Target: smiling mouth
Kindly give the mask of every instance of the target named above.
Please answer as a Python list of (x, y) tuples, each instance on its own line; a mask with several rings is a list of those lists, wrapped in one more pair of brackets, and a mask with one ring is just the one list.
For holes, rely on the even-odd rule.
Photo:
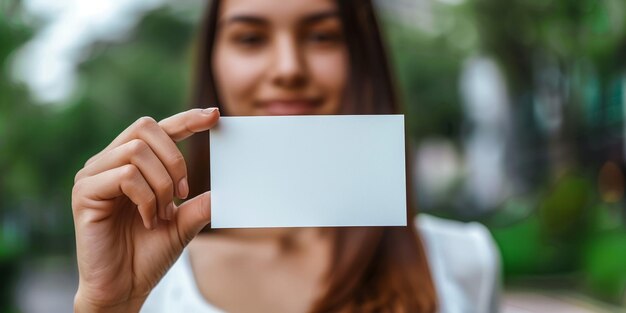
[(316, 110), (320, 107), (322, 102), (317, 99), (298, 99), (284, 100), (275, 100), (263, 101), (259, 102), (259, 106), (262, 111), (267, 115), (305, 115), (314, 114)]

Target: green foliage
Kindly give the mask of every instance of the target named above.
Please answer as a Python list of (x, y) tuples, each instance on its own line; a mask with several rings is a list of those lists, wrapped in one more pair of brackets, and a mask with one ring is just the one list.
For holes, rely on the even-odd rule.
[(428, 137), (435, 136), (449, 137), (455, 138), (459, 135), (462, 115), (458, 82), (463, 54), (451, 48), (447, 42), (441, 39), (432, 39), (414, 30), (408, 29), (403, 29), (398, 26), (390, 26), (393, 30), (389, 31), (389, 40), (391, 44), (396, 74), (398, 81), (407, 116), (407, 126), (412, 137), (417, 140)]
[[(73, 229), (71, 216), (70, 199), (74, 176), (88, 158), (103, 148), (118, 134), (140, 116), (147, 115), (160, 119), (184, 109), (188, 82), (188, 49), (193, 30), (192, 26), (173, 17), (165, 11), (156, 11), (146, 17), (133, 36), (121, 44), (97, 43), (93, 48), (91, 57), (79, 69), (80, 90), (66, 103), (55, 105), (44, 105), (33, 103), (23, 86), (16, 86), (8, 79), (0, 80), (0, 92), (3, 96), (0, 106), (0, 164), (2, 175), (0, 182), (4, 196), (0, 201), (2, 210), (23, 216), (18, 220), (27, 221), (22, 227), (27, 229), (32, 252), (40, 253), (52, 250), (69, 252), (73, 247)], [(0, 55), (7, 56), (28, 38), (27, 32), (13, 29), (11, 25), (0, 23), (0, 37), (12, 39), (1, 43)], [(7, 70), (6, 60), (2, 67), (5, 74)]]
[(385, 36), (388, 42), (393, 69), (406, 115), (407, 128), (412, 138), (417, 141), (429, 137), (441, 137), (459, 140), (461, 129), (463, 112), (459, 92), (459, 78), (463, 63), (467, 57), (476, 51), (476, 30), (472, 22), (472, 16), (467, 5), (454, 7), (433, 4), (436, 17), (432, 27), (436, 29), (430, 31), (398, 21), (393, 15), (383, 15)]
[(558, 270), (555, 265), (555, 261), (558, 257), (558, 247), (551, 243), (546, 242), (541, 232), (541, 227), (539, 219), (535, 216), (532, 216), (508, 227), (492, 229), (493, 235), (503, 259), (505, 277), (509, 278), (532, 274), (541, 274), (552, 273)]
[(541, 221), (543, 229), (548, 237), (562, 240), (575, 241), (585, 237), (590, 222), (589, 213), (591, 205), (595, 199), (593, 199), (593, 186), (583, 177), (578, 177), (573, 175), (569, 175), (559, 179), (541, 202), (538, 211)]
[(546, 54), (566, 63), (577, 61), (588, 61), (596, 65), (599, 70), (607, 75), (623, 69), (626, 62), (623, 57), (626, 52), (626, 3), (619, 0), (569, 0), (565, 1), (523, 0), (500, 1), (496, 0), (474, 0), (474, 5), (482, 43), (486, 50), (501, 61), (502, 66), (507, 70), (511, 86), (515, 89), (524, 90), (532, 80), (533, 59), (539, 54)]
[(623, 265), (626, 258), (626, 229), (622, 228), (612, 231), (599, 233), (588, 239), (583, 262), (583, 270), (585, 273), (585, 280), (587, 287), (591, 290), (593, 294), (605, 300), (619, 303), (620, 301), (624, 301), (624, 293), (626, 290), (626, 266)]

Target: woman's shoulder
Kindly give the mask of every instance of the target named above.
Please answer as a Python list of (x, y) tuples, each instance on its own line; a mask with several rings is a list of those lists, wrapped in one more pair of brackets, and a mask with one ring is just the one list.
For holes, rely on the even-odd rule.
[(415, 223), (419, 233), (430, 241), (436, 242), (438, 246), (443, 246), (447, 248), (456, 248), (437, 251), (445, 253), (456, 254), (459, 249), (480, 249), (480, 252), (496, 252), (493, 239), (489, 231), (484, 225), (477, 222), (462, 222), (441, 218), (426, 214), (419, 214), (415, 219)]
[(441, 306), (441, 312), (486, 312), (497, 311), (500, 285), (500, 255), (491, 234), (485, 226), (476, 222), (466, 223), (444, 219), (420, 213), (416, 218), (415, 223), (424, 245), (433, 277), (440, 300)]

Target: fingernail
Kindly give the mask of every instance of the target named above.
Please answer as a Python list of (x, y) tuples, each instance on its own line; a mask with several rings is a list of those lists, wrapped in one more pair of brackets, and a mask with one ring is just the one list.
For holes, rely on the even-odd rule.
[(209, 107), (211, 108), (206, 108), (202, 110), (202, 113), (207, 114), (211, 114), (219, 109), (216, 107)]
[(174, 208), (174, 204), (172, 201), (166, 208), (165, 212), (166, 218), (167, 220), (171, 220), (173, 216)]
[(187, 179), (188, 178), (184, 177), (179, 181), (178, 186), (178, 190), (179, 196), (182, 200), (183, 199), (187, 198), (189, 191), (189, 189)]

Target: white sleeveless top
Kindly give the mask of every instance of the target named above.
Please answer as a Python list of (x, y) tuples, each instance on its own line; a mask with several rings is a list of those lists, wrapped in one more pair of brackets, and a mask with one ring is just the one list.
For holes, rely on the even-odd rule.
[[(448, 313), (497, 312), (500, 287), (500, 256), (491, 235), (484, 226), (478, 223), (462, 223), (420, 214), (416, 221), (417, 228), (422, 237), (436, 289), (439, 302), (439, 312)], [(226, 312), (208, 302), (201, 294), (194, 278), (188, 252), (186, 248), (180, 257), (149, 295), (141, 310), (142, 313), (159, 313), (174, 312), (197, 313), (221, 313)]]

